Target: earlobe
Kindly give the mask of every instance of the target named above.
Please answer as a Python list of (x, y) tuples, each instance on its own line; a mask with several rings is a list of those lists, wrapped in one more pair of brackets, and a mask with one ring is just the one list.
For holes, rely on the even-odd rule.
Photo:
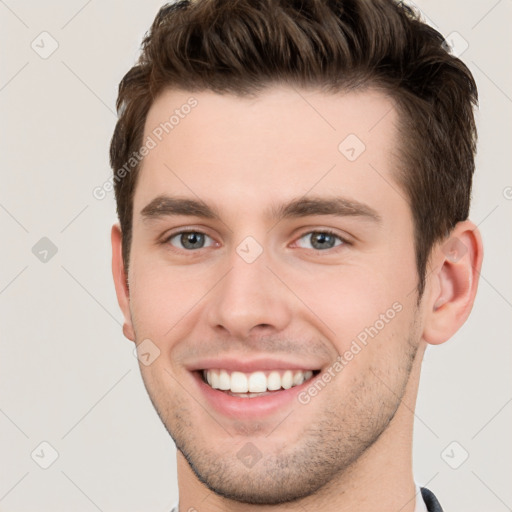
[(135, 337), (129, 304), (129, 291), (122, 253), (122, 233), (119, 224), (112, 225), (111, 235), (112, 251), (112, 270), (117, 299), (120, 307), (124, 316), (123, 333), (125, 337), (132, 341), (135, 341)]
[(423, 338), (430, 344), (440, 344), (451, 338), (467, 319), (471, 311), (476, 294), (483, 256), (483, 246), (480, 234), (477, 228), (470, 220), (458, 223), (447, 238), (435, 246), (432, 252), (431, 261), (432, 271), (428, 278), (429, 284), (429, 293), (427, 297)]

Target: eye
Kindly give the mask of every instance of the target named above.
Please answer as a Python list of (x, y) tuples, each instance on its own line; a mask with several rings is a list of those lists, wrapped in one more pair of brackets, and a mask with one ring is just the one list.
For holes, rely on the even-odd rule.
[[(168, 237), (165, 242), (179, 249), (192, 250), (203, 249), (201, 248), (212, 246), (214, 243), (213, 239), (204, 233), (199, 231), (181, 231), (183, 232), (176, 233)], [(205, 245), (207, 239), (211, 242)]]
[(306, 246), (298, 244), (303, 248), (318, 250), (322, 250), (331, 249), (337, 246), (342, 245), (347, 243), (344, 239), (332, 232), (323, 230), (325, 231), (312, 231), (305, 234), (300, 237), (297, 242), (298, 243), (302, 240), (305, 240)]

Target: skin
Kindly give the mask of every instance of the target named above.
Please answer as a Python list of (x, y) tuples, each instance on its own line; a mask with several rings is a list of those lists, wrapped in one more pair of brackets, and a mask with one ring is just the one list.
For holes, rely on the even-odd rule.
[[(449, 237), (432, 248), (425, 291), (418, 307), (411, 208), (394, 177), (397, 114), (389, 97), (371, 90), (335, 95), (276, 86), (251, 99), (207, 92), (166, 91), (156, 99), (147, 117), (144, 138), (193, 95), (199, 103), (144, 159), (134, 198), (133, 235), (128, 276), (121, 255), (122, 232), (117, 224), (112, 229), (113, 271), (118, 301), (125, 317), (124, 334), (137, 344), (149, 338), (161, 352), (151, 365), (140, 365), (144, 382), (153, 404), (177, 446), (180, 511), (297, 511), (312, 510), (335, 511), (414, 510), (415, 492), (412, 470), (412, 430), (421, 363), (426, 345), (445, 343), (462, 325), (472, 309), (483, 254), (480, 233), (470, 220), (458, 223)], [(187, 368), (200, 358), (225, 354), (241, 361), (261, 356), (309, 364), (326, 371), (365, 327), (371, 326), (397, 302), (402, 310), (307, 404), (294, 403), (273, 414), (255, 420), (230, 418), (215, 411), (197, 389)], [(276, 221), (267, 215), (268, 208), (303, 197), (331, 198), (341, 197), (366, 204), (380, 215), (380, 223), (362, 216), (313, 215)], [(145, 220), (140, 211), (161, 194), (197, 199), (217, 209), (220, 220), (181, 215)], [(357, 134), (367, 149), (352, 163), (337, 148), (348, 134)], [(254, 237), (264, 252), (253, 262), (248, 264), (235, 249), (248, 236)], [(204, 248), (186, 249), (175, 234), (186, 229), (206, 233)], [(263, 457), (252, 468), (242, 465), (236, 454), (250, 441)], [(347, 240), (325, 248), (314, 245), (313, 234), (326, 229)], [(463, 251), (450, 255), (443, 247), (456, 237)]]

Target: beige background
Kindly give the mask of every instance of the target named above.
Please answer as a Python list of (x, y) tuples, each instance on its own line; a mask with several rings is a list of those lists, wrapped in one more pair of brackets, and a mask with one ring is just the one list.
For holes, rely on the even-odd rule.
[[(137, 56), (139, 43), (162, 2), (156, 0), (133, 2), (117, 0), (33, 1), (0, 0), (0, 64), (1, 154), (0, 218), (1, 234), (0, 303), (0, 511), (130, 511), (166, 512), (177, 499), (175, 448), (152, 407), (144, 389), (130, 342), (124, 339), (110, 271), (109, 230), (116, 217), (113, 194), (101, 201), (94, 198), (91, 191), (109, 177), (108, 146), (116, 118), (114, 110), (117, 84)], [(512, 80), (510, 63), (512, 0), (461, 1), (425, 0), (417, 3), (427, 17), (445, 35), (457, 32), (451, 39), (478, 81), (481, 101), (478, 116), (480, 142), (471, 218), (480, 226), (486, 250), (479, 292), (470, 320), (447, 344), (427, 350), (418, 402), (414, 449), (415, 480), (434, 489), (446, 511), (501, 512), (512, 508), (512, 397), (511, 374), (512, 332), (511, 239), (512, 185), (511, 166)], [(46, 236), (58, 250), (54, 256), (48, 241), (39, 241)], [(39, 54), (50, 51), (58, 43), (56, 51), (45, 59)]]

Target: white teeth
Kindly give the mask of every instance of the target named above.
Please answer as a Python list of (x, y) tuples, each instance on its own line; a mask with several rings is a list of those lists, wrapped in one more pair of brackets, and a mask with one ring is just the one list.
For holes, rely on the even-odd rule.
[(231, 378), (229, 374), (226, 370), (221, 370), (219, 374), (219, 385), (218, 389), (223, 390), (229, 390), (231, 387)]
[(304, 379), (304, 373), (300, 371), (299, 372), (295, 372), (293, 376), (293, 385), (299, 385), (303, 383)]
[(293, 381), (293, 375), (291, 371), (287, 369), (283, 375), (281, 379), (281, 384), (284, 389), (288, 389), (292, 387)]
[(267, 391), (267, 378), (263, 372), (254, 372), (249, 376), (248, 387), (248, 392), (263, 392)]
[(212, 372), (211, 376), (210, 377), (211, 384), (210, 384), (213, 388), (218, 389), (219, 387), (219, 374), (216, 372)]
[(304, 371), (300, 370), (270, 371), (271, 372), (258, 371), (248, 374), (236, 371), (232, 372), (223, 369), (221, 370), (203, 370), (203, 376), (212, 388), (235, 393), (245, 394), (250, 393), (264, 393), (268, 391), (276, 391), (282, 389), (289, 389), (292, 387), (300, 385), (314, 376), (311, 370)]
[[(247, 377), (244, 373), (240, 372), (233, 372), (231, 375), (231, 391), (237, 393), (244, 393), (248, 392), (248, 381)], [(214, 374), (217, 372), (213, 372)]]
[(267, 389), (272, 391), (275, 390), (279, 390), (281, 387), (281, 377), (278, 371), (273, 371), (268, 375), (267, 380)]

